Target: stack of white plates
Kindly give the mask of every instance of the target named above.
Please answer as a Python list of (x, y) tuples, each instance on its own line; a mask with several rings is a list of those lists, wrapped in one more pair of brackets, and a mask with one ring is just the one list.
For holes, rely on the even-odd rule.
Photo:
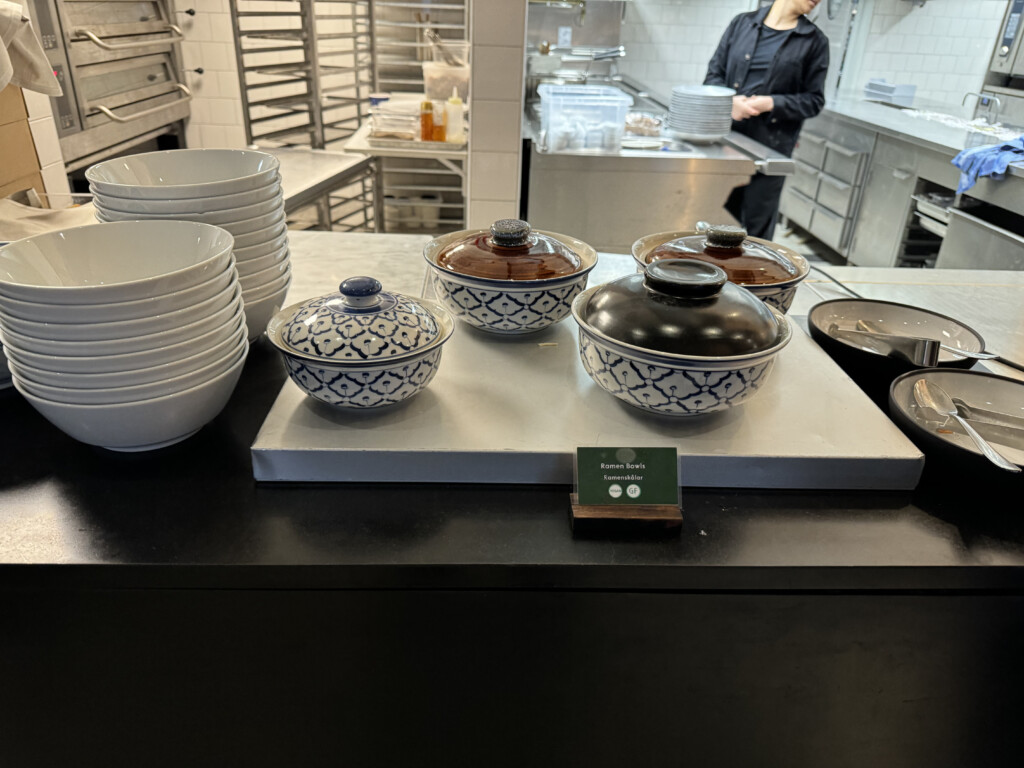
[(290, 282), (290, 259), (278, 159), (269, 154), (250, 150), (224, 149), (183, 149), (140, 154), (108, 160), (92, 166), (86, 171), (98, 220), (106, 222), (142, 219), (183, 220), (211, 224), (227, 230), (235, 238), (234, 251), (251, 341), (263, 333), (270, 318), (283, 304)]
[(667, 127), (670, 134), (677, 138), (692, 141), (715, 141), (724, 138), (731, 130), (732, 99), (736, 92), (726, 87), (711, 85), (680, 85), (673, 88)]
[(121, 451), (139, 451), (170, 445), (192, 435), (221, 411), (238, 381), (249, 348), (242, 294), (232, 254), (232, 238), (226, 231), (210, 225), (187, 222), (132, 221), (79, 227), (34, 236), (0, 247), (0, 330), (13, 384), (47, 420), (81, 442)]

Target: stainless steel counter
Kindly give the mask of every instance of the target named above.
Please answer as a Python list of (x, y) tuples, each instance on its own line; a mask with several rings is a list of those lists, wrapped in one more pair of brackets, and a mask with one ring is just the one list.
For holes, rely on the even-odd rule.
[[(633, 241), (644, 234), (661, 231), (691, 229), (698, 220), (736, 223), (723, 206), (733, 188), (747, 184), (752, 174), (787, 175), (795, 171), (792, 159), (734, 132), (723, 141), (705, 144), (674, 140), (657, 149), (573, 150), (548, 151), (541, 135), (538, 103), (530, 103), (524, 112), (522, 134), (530, 149), (524, 167), (524, 190), (526, 217), (536, 228), (568, 232), (588, 232), (589, 242), (601, 251), (628, 252)], [(613, 86), (634, 97), (634, 109), (668, 112), (668, 108), (651, 97), (639, 84), (621, 76), (590, 79), (586, 82)]]
[[(906, 141), (914, 145), (946, 154), (951, 158), (967, 147), (996, 143), (997, 139), (978, 132), (972, 132), (915, 116), (906, 110), (849, 97), (828, 101), (824, 113), (891, 137)], [(1024, 177), (1024, 162), (1010, 166), (1009, 175)]]
[(588, 232), (589, 242), (601, 251), (628, 252), (632, 242), (642, 235), (660, 231), (691, 229), (699, 219), (733, 224), (734, 219), (723, 206), (732, 188), (746, 184), (753, 174), (763, 171), (781, 175), (792, 171), (792, 161), (750, 141), (741, 152), (739, 140), (705, 145), (676, 141), (659, 150), (622, 149), (614, 151), (591, 150), (547, 152), (540, 147), (535, 126), (526, 121), (523, 136), (530, 139), (527, 178), (523, 179), (527, 205), (526, 217), (535, 228), (567, 232)]

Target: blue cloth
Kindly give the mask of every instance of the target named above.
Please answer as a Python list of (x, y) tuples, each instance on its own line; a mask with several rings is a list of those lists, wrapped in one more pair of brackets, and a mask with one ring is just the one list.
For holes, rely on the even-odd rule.
[(971, 148), (961, 151), (951, 162), (961, 170), (957, 191), (958, 195), (972, 188), (980, 175), (1002, 180), (1008, 166), (1012, 163), (1024, 162), (1024, 134), (1016, 139), (999, 144)]

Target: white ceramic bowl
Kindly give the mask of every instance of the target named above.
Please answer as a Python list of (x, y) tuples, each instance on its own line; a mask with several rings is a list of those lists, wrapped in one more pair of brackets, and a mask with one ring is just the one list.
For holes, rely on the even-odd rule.
[(290, 285), (287, 285), (264, 297), (252, 299), (245, 304), (245, 318), (248, 331), (248, 338), (250, 342), (260, 337), (265, 331), (270, 320), (278, 310), (282, 308)]
[(290, 285), (291, 279), (290, 269), (286, 273), (271, 281), (256, 286), (249, 290), (243, 289), (242, 294), (243, 302), (251, 302), (275, 293), (279, 290)]
[(243, 249), (248, 248), (266, 243), (287, 235), (287, 227), (283, 214), (279, 220), (275, 221), (264, 227), (243, 233), (233, 233), (236, 248)]
[(124, 354), (159, 348), (189, 340), (193, 340), (213, 329), (232, 322), (242, 305), (240, 289), (228, 305), (206, 316), (196, 318), (193, 322), (156, 333), (120, 339), (80, 341), (56, 341), (25, 336), (9, 329), (3, 329), (3, 342), (17, 351), (27, 351), (45, 355), (67, 356), (71, 357)]
[(180, 442), (195, 433), (219, 414), (230, 398), (244, 367), (245, 354), (232, 367), (220, 375), (194, 387), (158, 398), (108, 405), (81, 405), (56, 402), (27, 393), (19, 383), (14, 384), (34, 408), (50, 422), (76, 440), (117, 451), (141, 451), (154, 449)]
[(65, 323), (98, 323), (119, 321), (166, 313), (195, 305), (217, 294), (238, 277), (228, 268), (201, 283), (182, 290), (132, 301), (97, 304), (66, 304), (56, 305), (47, 303), (24, 301), (0, 296), (0, 313), (7, 316), (40, 322), (50, 322), (57, 319)]
[(276, 266), (284, 262), (288, 262), (290, 254), (288, 247), (285, 246), (266, 255), (242, 261), (237, 263), (236, 268), (240, 279), (244, 279), (259, 272)]
[(236, 247), (233, 251), (237, 264), (278, 252), (288, 245), (288, 236), (287, 229), (275, 237), (258, 244), (248, 247)]
[[(252, 242), (246, 237), (257, 233), (269, 232), (274, 238), (280, 235), (274, 232), (274, 227), (285, 227), (286, 215), (282, 206), (280, 209), (253, 217), (230, 222), (222, 225), (226, 229), (237, 238), (246, 238), (240, 247), (248, 247), (261, 241)], [(264, 241), (269, 238), (263, 237)]]
[(94, 203), (107, 210), (127, 213), (150, 214), (187, 214), (236, 209), (272, 199), (281, 193), (280, 175), (264, 186), (248, 191), (233, 194), (204, 197), (187, 198), (178, 200), (168, 199), (151, 200), (99, 194), (94, 194)]
[(239, 281), (242, 286), (243, 295), (256, 289), (273, 283), (289, 276), (291, 272), (290, 259), (284, 257), (288, 254), (286, 250), (284, 255), (265, 268), (239, 276)]
[(110, 159), (91, 166), (85, 174), (93, 193), (137, 199), (175, 200), (235, 194), (260, 188), (271, 182), (278, 175), (279, 161), (273, 155), (253, 150), (231, 149), (180, 149), (146, 153)]
[(98, 387), (94, 388), (56, 387), (31, 381), (15, 363), (11, 364), (12, 377), (28, 392), (38, 397), (62, 403), (91, 405), (103, 405), (132, 402), (166, 396), (196, 386), (221, 374), (233, 366), (249, 347), (247, 341), (243, 338), (228, 354), (197, 369), (170, 378), (120, 387)]
[(573, 299), (586, 288), (589, 273), (597, 264), (597, 252), (581, 240), (552, 232), (534, 231), (558, 240), (580, 257), (582, 269), (569, 275), (539, 280), (504, 280), (485, 278), (453, 272), (438, 265), (438, 258), (450, 243), (487, 230), (468, 230), (448, 234), (431, 240), (424, 249), (424, 256), (429, 266), (428, 279), (440, 303), (461, 320), (481, 330), (501, 335), (524, 334), (547, 328), (568, 316)]
[(8, 359), (6, 355), (5, 349), (1, 343), (0, 345), (0, 389), (5, 389), (11, 386), (11, 377), (8, 365)]
[(212, 278), (227, 269), (232, 257), (233, 237), (225, 230), (206, 224), (177, 221), (133, 221), (85, 226), (40, 234), (14, 242), (0, 248), (0, 295), (19, 300), (56, 304), (98, 304), (137, 300), (187, 289)]
[(177, 343), (159, 346), (137, 352), (120, 354), (63, 356), (15, 349), (5, 346), (5, 351), (13, 361), (30, 366), (35, 370), (45, 370), (49, 372), (75, 374), (95, 374), (128, 372), (175, 363), (199, 355), (242, 332), (248, 337), (243, 310), (239, 307), (235, 315), (226, 322), (204, 333)]
[(106, 221), (123, 221), (140, 219), (165, 220), (187, 220), (220, 226), (231, 231), (232, 226), (257, 217), (283, 213), (283, 196), (279, 193), (276, 197), (242, 207), (224, 210), (206, 211), (195, 213), (167, 213), (124, 211), (108, 207), (94, 199), (94, 207), (99, 215)]
[(135, 386), (169, 379), (189, 373), (218, 361), (229, 359), (232, 352), (247, 339), (247, 331), (244, 324), (234, 325), (234, 332), (223, 340), (194, 354), (169, 362), (147, 367), (107, 372), (60, 372), (35, 367), (17, 357), (16, 353), (12, 353), (12, 363), (18, 371), (20, 377), (30, 383), (76, 389), (104, 389)]
[(40, 322), (20, 319), (0, 312), (0, 326), (28, 338), (57, 341), (74, 341), (86, 343), (134, 337), (166, 331), (185, 325), (198, 317), (204, 317), (228, 305), (235, 297), (239, 290), (236, 282), (229, 280), (228, 284), (217, 294), (200, 302), (171, 312), (118, 321), (97, 323), (61, 322)]

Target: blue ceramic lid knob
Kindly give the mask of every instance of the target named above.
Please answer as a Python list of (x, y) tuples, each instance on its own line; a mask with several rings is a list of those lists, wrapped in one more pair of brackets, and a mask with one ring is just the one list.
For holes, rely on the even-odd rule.
[(381, 282), (371, 277), (359, 276), (347, 279), (341, 283), (339, 290), (345, 305), (354, 308), (366, 308), (378, 305), (381, 301), (379, 294), (382, 290)]

